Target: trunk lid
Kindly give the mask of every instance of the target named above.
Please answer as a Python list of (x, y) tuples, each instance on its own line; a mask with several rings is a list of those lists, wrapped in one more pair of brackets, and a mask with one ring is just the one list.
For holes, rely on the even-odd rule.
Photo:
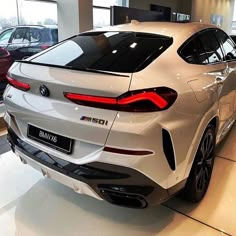
[[(71, 70), (67, 69), (50, 67), (18, 62), (13, 65), (9, 73), (12, 78), (30, 85), (30, 90), (26, 92), (13, 88), (9, 89), (7, 93), (9, 93), (14, 96), (10, 99), (5, 95), (5, 101), (9, 113), (15, 116), (21, 130), (25, 137), (27, 137), (27, 130), (29, 124), (60, 135), (71, 138), (76, 141), (86, 142), (98, 145), (104, 145), (114, 120), (118, 111), (82, 106), (74, 103), (64, 97), (64, 92), (76, 93), (95, 96), (110, 97), (116, 97), (128, 91), (132, 74), (122, 74), (117, 75), (112, 73), (107, 74), (91, 72)], [(45, 85), (51, 94), (45, 98), (40, 92), (40, 86)]]

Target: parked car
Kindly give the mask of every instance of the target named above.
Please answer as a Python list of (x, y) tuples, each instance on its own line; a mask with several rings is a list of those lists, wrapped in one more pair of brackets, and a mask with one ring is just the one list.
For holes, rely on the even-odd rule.
[(0, 100), (2, 100), (2, 94), (7, 84), (7, 82), (6, 75), (8, 70), (13, 62), (13, 60), (10, 54), (6, 49), (2, 48), (0, 48)]
[(6, 29), (0, 35), (0, 47), (6, 48), (11, 54), (15, 61), (16, 60), (23, 59), (33, 55), (57, 43), (58, 41), (58, 30), (56, 26), (30, 26), (24, 25), (26, 26), (18, 26)]
[(182, 190), (182, 196), (192, 202), (198, 202), (204, 197), (209, 185), (213, 168), (215, 153), (215, 147), (229, 131), (236, 119), (236, 85), (235, 81), (236, 65), (236, 52), (231, 38), (223, 31), (215, 26), (197, 23), (173, 23), (153, 22), (134, 23), (106, 28), (80, 34), (26, 60), (15, 63), (8, 73), (9, 85), (4, 94), (6, 109), (5, 120), (9, 126), (8, 139), (13, 151), (26, 163), (41, 171), (43, 175), (56, 180), (72, 188), (77, 192), (89, 195), (122, 206), (141, 208), (160, 203)]

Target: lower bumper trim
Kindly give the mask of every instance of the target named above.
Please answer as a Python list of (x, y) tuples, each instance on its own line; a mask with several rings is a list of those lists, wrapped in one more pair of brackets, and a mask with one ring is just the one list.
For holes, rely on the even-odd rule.
[[(48, 171), (52, 170), (60, 175), (55, 177), (51, 176), (49, 177), (65, 184), (64, 178), (69, 177), (70, 183), (66, 185), (76, 190), (76, 181), (84, 183), (91, 189), (98, 198), (104, 199), (111, 203), (122, 206), (138, 208), (144, 208), (150, 205), (160, 204), (170, 197), (170, 193), (173, 194), (179, 190), (182, 185), (174, 186), (174, 192), (169, 189), (164, 189), (152, 180), (143, 174), (131, 168), (98, 162), (95, 162), (84, 165), (78, 165), (61, 159), (36, 148), (20, 139), (11, 128), (8, 131), (8, 140), (13, 151), (15, 150), (32, 161), (27, 161), (28, 164), (33, 165), (39, 164), (41, 173), (44, 166)], [(92, 194), (87, 194), (91, 196)]]

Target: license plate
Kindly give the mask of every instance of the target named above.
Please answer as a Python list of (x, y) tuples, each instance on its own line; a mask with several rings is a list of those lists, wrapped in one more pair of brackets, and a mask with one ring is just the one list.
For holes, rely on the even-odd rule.
[(31, 139), (55, 149), (68, 154), (71, 154), (72, 150), (72, 142), (73, 140), (69, 138), (56, 134), (40, 128), (33, 126), (29, 124), (28, 127), (28, 131), (27, 136)]

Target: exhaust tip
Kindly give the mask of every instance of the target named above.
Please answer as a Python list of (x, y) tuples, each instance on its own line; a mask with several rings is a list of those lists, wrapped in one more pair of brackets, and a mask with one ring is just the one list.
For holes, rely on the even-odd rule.
[(146, 201), (143, 197), (136, 195), (127, 194), (114, 192), (105, 190), (102, 190), (100, 191), (104, 198), (104, 199), (113, 204), (126, 207), (140, 209), (146, 208), (148, 205)]

